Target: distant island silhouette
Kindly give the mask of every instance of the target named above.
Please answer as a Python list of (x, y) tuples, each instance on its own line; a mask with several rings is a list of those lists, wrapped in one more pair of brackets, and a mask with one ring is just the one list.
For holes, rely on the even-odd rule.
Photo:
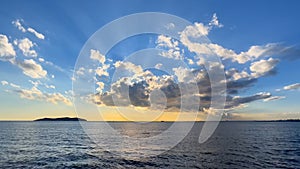
[(63, 117), (59, 118), (44, 118), (33, 120), (36, 121), (86, 121), (88, 120), (80, 118), (74, 117), (75, 118), (67, 117)]

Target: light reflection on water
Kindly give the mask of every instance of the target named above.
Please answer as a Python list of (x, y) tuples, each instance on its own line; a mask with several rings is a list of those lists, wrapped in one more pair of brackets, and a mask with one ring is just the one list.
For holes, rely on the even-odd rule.
[[(0, 168), (74, 168), (78, 167), (93, 168), (184, 168), (255, 168), (300, 168), (300, 123), (296, 122), (221, 122), (218, 128), (214, 134), (205, 144), (198, 144), (198, 138), (201, 127), (203, 123), (196, 123), (194, 127), (187, 137), (179, 144), (174, 148), (158, 156), (129, 160), (113, 154), (105, 150), (94, 144), (84, 132), (78, 122), (0, 122)], [(167, 129), (172, 123), (148, 123), (144, 124), (134, 123), (111, 123), (111, 126), (121, 133), (130, 137), (150, 137), (158, 134)], [(124, 149), (124, 153), (137, 153), (138, 149), (128, 144)], [(159, 144), (146, 151), (161, 151)], [(86, 125), (95, 130), (95, 122), (86, 122)], [(109, 144), (119, 144), (111, 140), (104, 140)]]

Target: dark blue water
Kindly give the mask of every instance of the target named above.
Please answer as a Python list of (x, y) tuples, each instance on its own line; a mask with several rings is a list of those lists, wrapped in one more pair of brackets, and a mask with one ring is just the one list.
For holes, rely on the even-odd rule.
[[(143, 157), (131, 160), (117, 156), (105, 150), (100, 148), (92, 142), (82, 129), (78, 122), (0, 122), (0, 168), (300, 168), (300, 123), (296, 122), (222, 122), (219, 126), (214, 134), (205, 144), (198, 144), (198, 138), (201, 127), (203, 123), (197, 123), (189, 134), (182, 142), (172, 149), (158, 156), (152, 157)], [(127, 134), (131, 137), (148, 137), (166, 129), (170, 126), (170, 123), (149, 123), (144, 128), (142, 124), (128, 123), (112, 123), (113, 126), (123, 134)], [(87, 122), (87, 125), (94, 126), (92, 122)]]

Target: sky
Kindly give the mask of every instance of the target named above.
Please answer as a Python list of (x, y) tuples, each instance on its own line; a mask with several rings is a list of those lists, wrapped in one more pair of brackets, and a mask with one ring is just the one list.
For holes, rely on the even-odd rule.
[[(203, 120), (216, 111), (210, 106), (213, 99), (210, 73), (223, 72), (225, 80), (217, 82), (222, 86), (226, 86), (226, 90), (217, 93), (225, 99), (223, 120), (264, 120), (300, 118), (300, 78), (299, 74), (300, 56), (299, 38), (300, 34), (300, 25), (297, 21), (300, 15), (298, 8), (300, 2), (277, 0), (271, 2), (254, 0), (241, 2), (235, 1), (200, 1), (194, 0), (180, 1), (174, 0), (157, 1), (147, 1), (143, 0), (121, 1), (112, 0), (92, 1), (39, 1), (1, 0), (0, 19), (1, 23), (0, 30), (0, 120), (31, 120), (44, 117), (79, 116), (91, 120), (126, 120), (137, 121), (174, 120), (183, 112), (182, 120), (194, 120), (196, 111), (196, 120)], [(150, 33), (137, 35), (123, 39), (104, 54), (98, 46), (92, 47), (87, 46), (91, 36), (104, 26), (121, 17), (141, 12), (156, 12), (170, 14), (184, 19), (191, 24), (181, 29), (182, 25), (175, 24), (171, 22), (164, 26), (166, 30), (177, 30), (178, 40), (167, 35)], [(93, 83), (93, 93), (80, 92), (79, 83)], [(123, 34), (130, 26), (113, 28), (112, 35)], [(180, 85), (186, 85), (193, 94), (184, 95)], [(84, 66), (80, 61), (80, 57), (87, 59), (91, 66)], [(206, 56), (218, 56), (219, 62), (208, 60)], [(97, 39), (102, 43), (109, 43), (110, 37)], [(155, 63), (151, 68), (142, 67), (148, 62)], [(185, 99), (191, 99), (182, 111), (182, 105)], [(143, 27), (143, 19), (133, 27)], [(148, 53), (145, 49), (154, 49), (159, 53)], [(169, 73), (163, 70), (170, 67)]]

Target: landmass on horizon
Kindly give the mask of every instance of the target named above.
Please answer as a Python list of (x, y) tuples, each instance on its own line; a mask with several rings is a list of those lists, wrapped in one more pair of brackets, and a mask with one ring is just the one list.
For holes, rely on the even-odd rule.
[[(280, 119), (278, 120), (233, 120), (231, 121), (223, 120), (220, 122), (300, 122), (300, 119)], [(45, 117), (47, 118), (41, 118), (33, 120), (34, 121), (89, 121), (87, 120), (82, 118), (74, 117), (63, 117), (53, 118), (49, 118)], [(133, 121), (104, 121), (107, 122), (135, 122)], [(151, 121), (154, 122), (175, 122), (173, 121)], [(194, 121), (197, 122), (207, 122), (205, 121)], [(184, 122), (189, 122), (189, 121), (181, 121)], [(149, 122), (151, 122), (150, 120)]]
[(44, 118), (33, 120), (36, 121), (88, 121), (85, 119), (75, 117), (71, 118), (73, 117), (62, 117), (58, 118)]

